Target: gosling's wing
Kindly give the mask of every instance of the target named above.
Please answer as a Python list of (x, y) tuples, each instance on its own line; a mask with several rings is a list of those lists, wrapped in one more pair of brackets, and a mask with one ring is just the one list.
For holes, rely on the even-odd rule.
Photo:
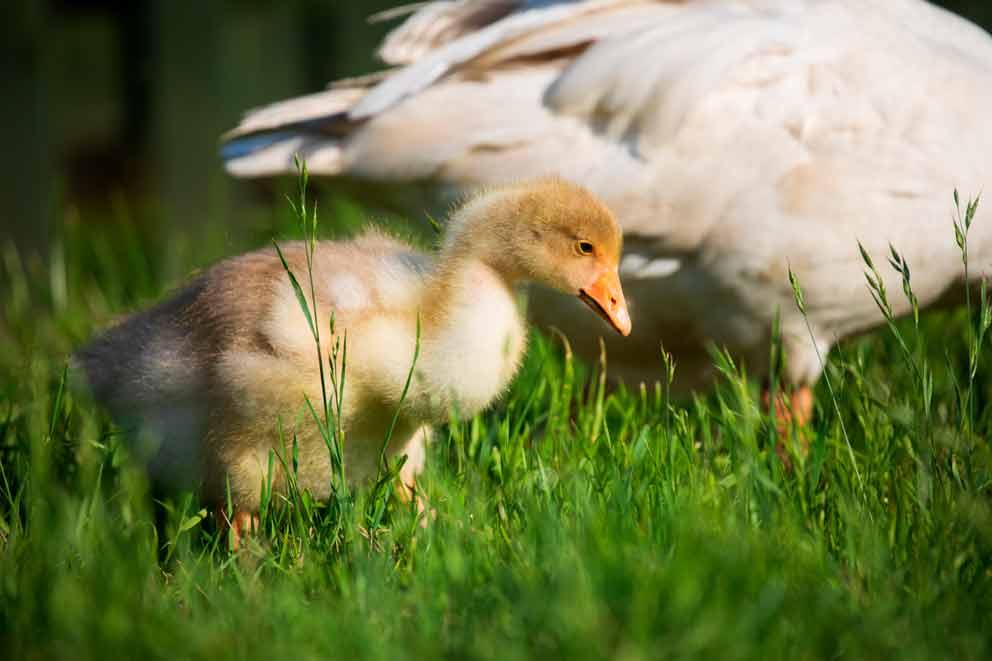
[(325, 354), (332, 348), (331, 321), (336, 335), (348, 334), (354, 343), (366, 322), (379, 316), (407, 312), (414, 319), (419, 304), (423, 278), (431, 263), (429, 257), (403, 242), (373, 229), (350, 241), (317, 241), (308, 264), (307, 247), (302, 241), (279, 244), (285, 264), (273, 249), (252, 252), (223, 262), (207, 274), (209, 283), (198, 311), (203, 326), (211, 329), (223, 351), (272, 357), (279, 361), (313, 367), (314, 343), (312, 323), (320, 337)]

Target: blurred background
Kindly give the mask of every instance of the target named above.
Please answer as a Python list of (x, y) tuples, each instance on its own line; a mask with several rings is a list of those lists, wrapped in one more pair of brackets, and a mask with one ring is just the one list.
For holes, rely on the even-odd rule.
[[(0, 132), (3, 136), (0, 181), (0, 247), (16, 245), (20, 255), (42, 260), (62, 226), (122, 223), (140, 228), (163, 227), (161, 250), (182, 251), (185, 247), (171, 243), (180, 236), (193, 246), (203, 232), (271, 231), (282, 197), (227, 178), (217, 157), (218, 136), (235, 125), (243, 112), (258, 105), (323, 88), (329, 80), (376, 70), (375, 47), (393, 23), (368, 23), (366, 16), (399, 3), (392, 0), (6, 0), (0, 43)], [(939, 4), (992, 29), (992, 3), (987, 0), (948, 0)]]

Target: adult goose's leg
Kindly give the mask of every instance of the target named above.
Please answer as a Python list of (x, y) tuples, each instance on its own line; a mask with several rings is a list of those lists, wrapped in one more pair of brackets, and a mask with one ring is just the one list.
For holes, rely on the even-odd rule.
[(260, 527), (260, 520), (258, 514), (237, 508), (231, 517), (223, 505), (215, 509), (214, 513), (220, 533), (231, 532), (231, 550), (237, 550), (241, 547), (243, 539), (248, 535), (258, 531)]
[(786, 468), (791, 470), (792, 464), (786, 444), (794, 425), (797, 430), (802, 452), (806, 452), (808, 448), (807, 426), (812, 419), (814, 405), (813, 390), (808, 384), (791, 389), (787, 392), (778, 392), (774, 399), (774, 404), (770, 390), (766, 387), (762, 394), (762, 405), (765, 411), (771, 413), (773, 404), (777, 432), (779, 439), (776, 445), (776, 451)]

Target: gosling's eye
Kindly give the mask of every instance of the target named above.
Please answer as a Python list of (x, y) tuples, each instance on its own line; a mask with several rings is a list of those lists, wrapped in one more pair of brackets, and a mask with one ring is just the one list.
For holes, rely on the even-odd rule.
[(577, 252), (581, 255), (590, 255), (594, 254), (594, 247), (592, 243), (587, 241), (582, 240), (577, 242), (576, 247)]

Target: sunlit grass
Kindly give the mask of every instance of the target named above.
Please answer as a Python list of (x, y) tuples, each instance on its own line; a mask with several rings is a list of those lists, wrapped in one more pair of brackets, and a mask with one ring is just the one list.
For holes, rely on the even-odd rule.
[[(658, 352), (659, 386), (609, 391), (598, 368), (572, 361), (559, 338), (536, 338), (513, 390), (488, 413), (438, 430), (422, 483), (437, 517), (425, 530), (418, 526), (415, 507), (399, 502), (389, 488), (358, 489), (321, 504), (304, 492), (268, 496), (260, 532), (235, 554), (193, 496), (176, 496), (158, 504), (108, 418), (64, 378), (69, 351), (118, 314), (158, 297), (177, 281), (161, 265), (161, 239), (114, 224), (98, 228), (67, 225), (49, 261), (31, 263), (7, 248), (2, 256), (0, 340), (0, 626), (5, 658), (228, 657), (447, 658), (989, 658), (992, 626), (992, 454), (989, 447), (992, 383), (983, 331), (989, 314), (981, 296), (964, 308), (898, 321), (831, 354), (806, 452), (790, 445), (792, 471), (785, 470), (775, 450), (775, 424), (758, 406), (757, 387), (725, 353), (714, 354), (723, 376), (713, 392), (677, 402), (668, 397), (666, 359)], [(198, 245), (187, 267), (266, 242), (257, 234)], [(331, 231), (337, 218), (328, 210), (321, 225)]]

